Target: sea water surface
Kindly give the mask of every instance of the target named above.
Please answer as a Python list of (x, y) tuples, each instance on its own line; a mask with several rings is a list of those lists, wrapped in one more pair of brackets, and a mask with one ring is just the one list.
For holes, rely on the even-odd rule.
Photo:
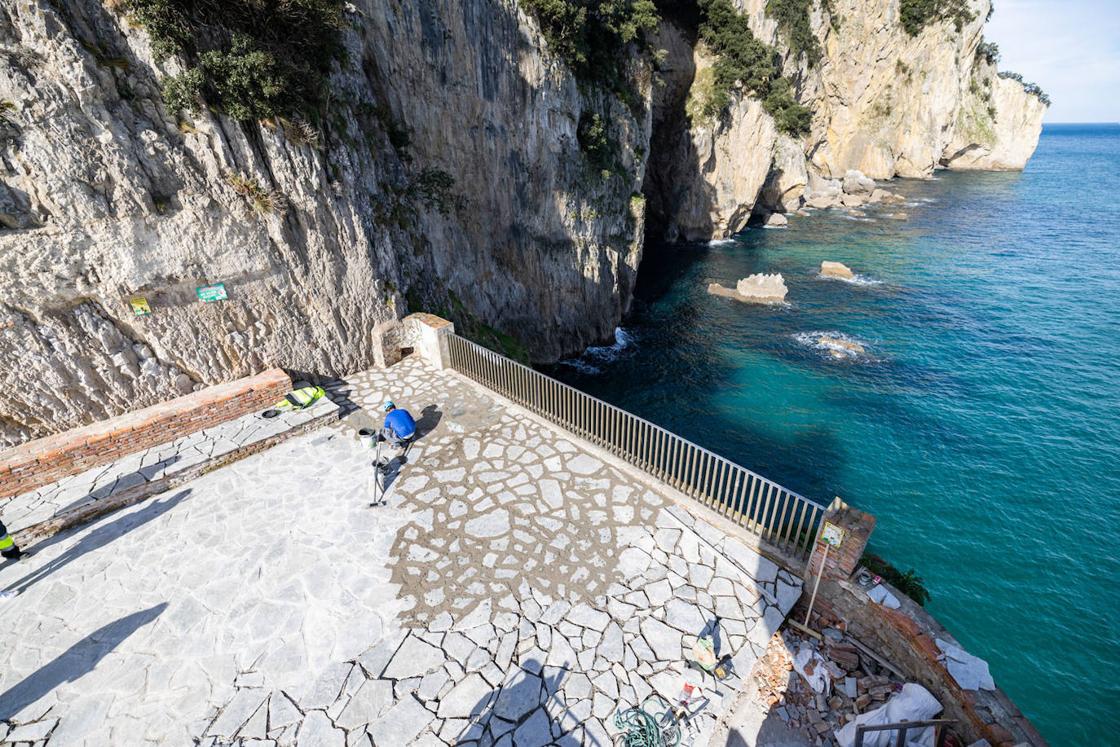
[[(595, 349), (550, 371), (570, 383), (655, 422), (824, 504), (836, 495), (878, 517), (871, 547), (902, 569), (915, 568), (934, 596), (928, 607), (971, 652), (988, 660), (996, 680), (1054, 745), (1120, 745), (1120, 423), (1120, 126), (1046, 126), (1037, 151), (1024, 173), (937, 173), (933, 181), (899, 180), (886, 186), (907, 197), (906, 205), (869, 208), (865, 217), (835, 210), (792, 218), (788, 229), (750, 229), (731, 241), (649, 253), (641, 268), (637, 302), (615, 346)], [(789, 288), (787, 307), (750, 306), (706, 293), (708, 282), (727, 284), (754, 272), (781, 272)], [(860, 275), (856, 283), (819, 278), (821, 260), (843, 261)], [(854, 356), (819, 345), (821, 333), (860, 342), (867, 352)]]

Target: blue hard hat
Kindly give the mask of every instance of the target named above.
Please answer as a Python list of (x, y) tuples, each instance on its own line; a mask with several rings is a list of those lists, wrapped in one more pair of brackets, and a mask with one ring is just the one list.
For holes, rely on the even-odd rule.
[(387, 412), (395, 408), (395, 404), (390, 400), (386, 400), (383, 406), (383, 412)]

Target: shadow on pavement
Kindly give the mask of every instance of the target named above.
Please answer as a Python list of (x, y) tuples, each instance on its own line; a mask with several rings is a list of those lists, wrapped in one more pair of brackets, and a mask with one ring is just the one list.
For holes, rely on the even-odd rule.
[(167, 603), (163, 602), (145, 610), (138, 611), (101, 627), (72, 646), (55, 659), (28, 676), (0, 695), (0, 719), (8, 719), (49, 693), (63, 683), (75, 681), (94, 669), (101, 660), (137, 630), (157, 618), (167, 608)]
[(436, 428), (444, 416), (442, 412), (436, 405), (432, 404), (425, 407), (422, 412), (420, 417), (416, 422), (416, 435), (414, 440), (422, 439)]
[[(581, 743), (573, 736), (561, 737), (562, 731), (571, 731), (577, 724), (577, 718), (573, 715), (570, 723), (561, 724), (549, 714), (564, 713), (566, 709), (559, 688), (567, 672), (561, 668), (543, 668), (538, 660), (525, 661), (525, 668), (513, 668), (503, 684), (482, 696), (470, 710), (470, 723), (455, 741), (456, 745), (505, 743), (533, 745), (576, 745)], [(598, 740), (592, 740), (582, 744), (598, 744)]]
[[(102, 524), (86, 534), (73, 546), (60, 555), (28, 573), (22, 578), (8, 587), (8, 591), (24, 592), (33, 585), (87, 553), (109, 544), (114, 540), (132, 530), (160, 516), (172, 508), (192, 492), (189, 488), (166, 498), (148, 503), (142, 510), (122, 514), (112, 521)], [(72, 532), (60, 532), (44, 542), (37, 545), (32, 548), (36, 554), (41, 553), (43, 549), (72, 536)], [(34, 555), (29, 563), (36, 564)]]

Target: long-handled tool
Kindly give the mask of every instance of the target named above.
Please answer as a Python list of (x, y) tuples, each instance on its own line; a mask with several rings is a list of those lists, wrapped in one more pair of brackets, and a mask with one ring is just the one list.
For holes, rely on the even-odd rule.
[(384, 494), (384, 487), (382, 484), (382, 466), (380, 457), (381, 449), (381, 439), (376, 440), (375, 459), (373, 463), (374, 469), (374, 475), (373, 479), (374, 485), (375, 500), (368, 505), (371, 507), (381, 505)]

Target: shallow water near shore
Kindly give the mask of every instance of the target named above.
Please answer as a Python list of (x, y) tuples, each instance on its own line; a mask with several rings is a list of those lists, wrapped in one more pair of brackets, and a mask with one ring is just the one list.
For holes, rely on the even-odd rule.
[[(903, 569), (914, 567), (934, 596), (928, 607), (971, 652), (988, 660), (995, 678), (1053, 745), (1114, 745), (1120, 692), (1120, 334), (1120, 126), (1047, 125), (1034, 158), (1023, 173), (938, 173), (935, 179), (887, 184), (908, 198), (904, 206), (870, 207), (863, 216), (832, 210), (792, 218), (789, 229), (749, 229), (733, 241), (650, 252), (642, 265), (634, 313), (624, 322), (625, 340), (549, 370), (561, 379), (660, 424), (824, 504), (836, 495), (878, 516), (872, 548)], [(708, 282), (730, 285), (754, 272), (781, 272), (790, 290), (786, 307), (750, 306), (706, 293)], [(843, 261), (860, 276), (856, 284), (818, 277), (821, 260)], [(839, 350), (821, 336), (860, 344), (864, 353)]]

